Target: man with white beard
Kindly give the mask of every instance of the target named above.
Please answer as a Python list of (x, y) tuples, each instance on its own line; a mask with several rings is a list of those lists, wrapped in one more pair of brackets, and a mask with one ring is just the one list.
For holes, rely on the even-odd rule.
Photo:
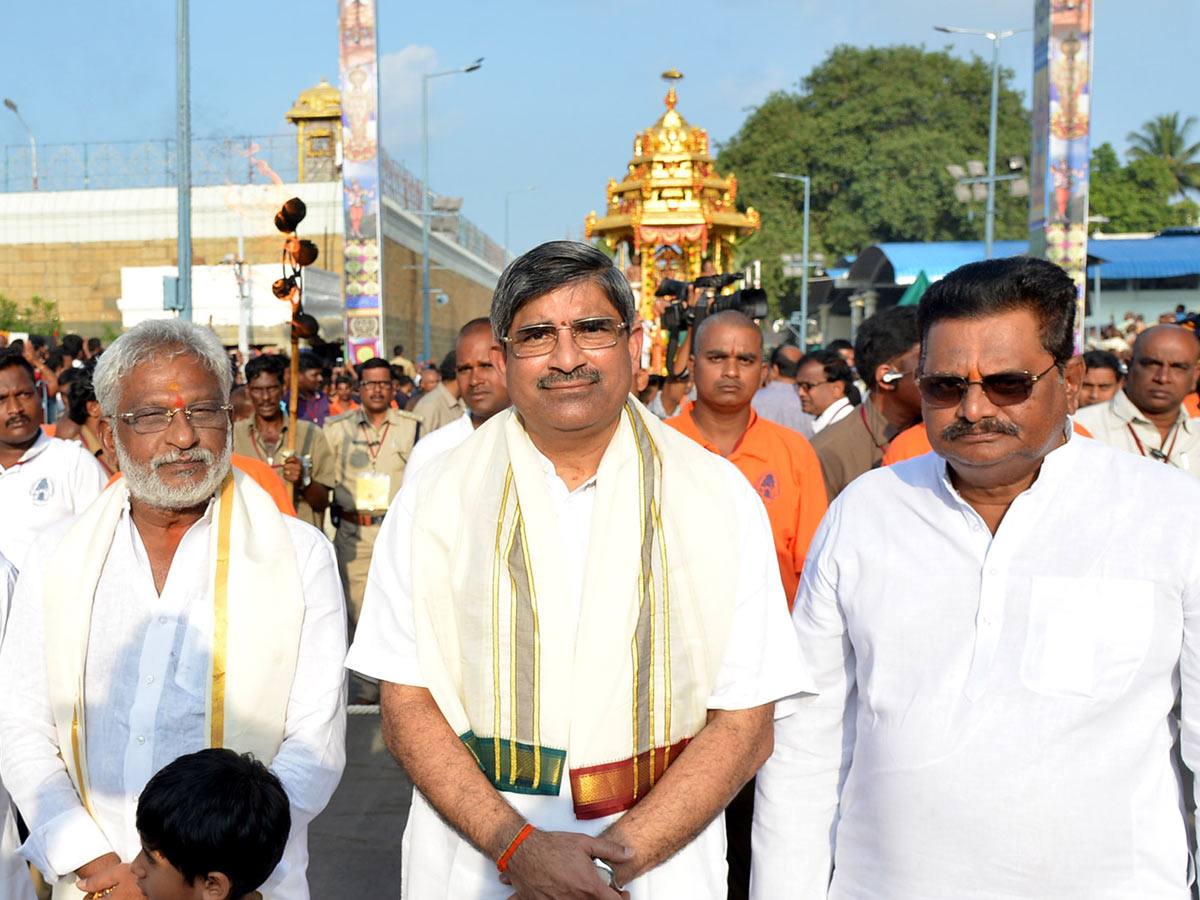
[(104, 896), (110, 900), (140, 900), (142, 895), (128, 866), (141, 849), (135, 822), (136, 797), (155, 771), (182, 755), (213, 746), (254, 753), (281, 779), (291, 802), (292, 830), (283, 860), (261, 890), (271, 900), (306, 898), (307, 824), (328, 802), (344, 766), (345, 697), (341, 668), (345, 650), (344, 605), (332, 547), (318, 530), (278, 511), (266, 492), (231, 466), (230, 369), (224, 350), (213, 332), (189, 322), (163, 319), (140, 324), (113, 343), (96, 368), (94, 384), (104, 414), (99, 437), (124, 474), (81, 515), (54, 527), (30, 554), (19, 579), (0, 659), (0, 774), (31, 830), (19, 852), (56, 884), (54, 898)]

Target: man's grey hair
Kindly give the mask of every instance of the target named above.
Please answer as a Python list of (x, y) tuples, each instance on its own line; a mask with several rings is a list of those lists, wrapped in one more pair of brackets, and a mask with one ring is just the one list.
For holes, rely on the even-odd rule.
[(227, 403), (232, 383), (231, 361), (216, 334), (207, 327), (181, 319), (158, 319), (144, 321), (118, 337), (99, 358), (93, 378), (96, 396), (105, 415), (116, 415), (120, 404), (122, 384), (136, 366), (151, 360), (169, 360), (181, 355), (191, 355), (216, 378), (220, 387), (222, 401)]
[(588, 244), (570, 241), (554, 241), (541, 244), (514, 260), (503, 272), (493, 296), (490, 314), (490, 319), (494, 335), (498, 340), (507, 337), (514, 317), (519, 308), (529, 301), (569, 284), (591, 280), (600, 286), (624, 323), (632, 328), (637, 318), (637, 306), (630, 284), (608, 256)]

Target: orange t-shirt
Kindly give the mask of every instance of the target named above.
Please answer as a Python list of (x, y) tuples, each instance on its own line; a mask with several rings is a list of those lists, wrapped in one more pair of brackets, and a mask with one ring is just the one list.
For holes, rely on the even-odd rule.
[[(932, 448), (925, 428), (924, 423), (917, 423), (899, 434), (891, 441), (883, 456), (882, 465), (886, 466), (904, 460), (932, 452)], [(1083, 426), (1073, 421), (1073, 430), (1075, 434), (1088, 438), (1092, 437), (1091, 433)]]
[(344, 406), (340, 401), (335, 398), (331, 398), (330, 405), (330, 416), (334, 416), (360, 409), (360, 404), (351, 399)]
[[(819, 460), (810, 443), (797, 432), (760, 417), (752, 410), (749, 426), (727, 459), (744, 475), (762, 499), (771, 525), (778, 563), (788, 605), (791, 611), (810, 542), (827, 508), (827, 498)], [(718, 453), (716, 447), (703, 437), (694, 422), (690, 406), (664, 423), (692, 439), (713, 453)]]
[[(268, 493), (281, 513), (296, 517), (296, 512), (291, 497), (289, 487), (267, 463), (253, 458), (236, 454), (231, 454), (231, 463), (249, 476)], [(119, 471), (112, 475), (105, 487), (109, 486), (123, 475)]]
[(1182, 402), (1185, 409), (1190, 418), (1200, 418), (1200, 394), (1193, 392), (1186, 396)]

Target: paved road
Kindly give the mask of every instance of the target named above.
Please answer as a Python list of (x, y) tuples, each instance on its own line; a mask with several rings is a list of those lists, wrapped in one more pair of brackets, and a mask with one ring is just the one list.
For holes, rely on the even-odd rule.
[(325, 811), (309, 827), (309, 873), (310, 893), (313, 900), (350, 900), (354, 898), (398, 898), (400, 885), (400, 843), (410, 804), (411, 782), (389, 754), (382, 741), (379, 715), (352, 715), (348, 717), (346, 769), (340, 784)]

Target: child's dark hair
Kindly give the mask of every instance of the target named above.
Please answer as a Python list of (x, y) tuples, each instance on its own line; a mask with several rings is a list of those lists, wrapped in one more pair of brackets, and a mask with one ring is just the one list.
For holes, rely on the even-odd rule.
[(278, 778), (250, 755), (240, 755), (229, 749), (211, 748), (177, 758), (152, 777), (138, 799), (136, 827), (146, 848), (157, 851), (190, 882), (215, 871), (226, 875), (231, 881), (230, 897), (236, 900), (257, 889), (270, 875), (282, 857), (290, 829), (289, 801)]

